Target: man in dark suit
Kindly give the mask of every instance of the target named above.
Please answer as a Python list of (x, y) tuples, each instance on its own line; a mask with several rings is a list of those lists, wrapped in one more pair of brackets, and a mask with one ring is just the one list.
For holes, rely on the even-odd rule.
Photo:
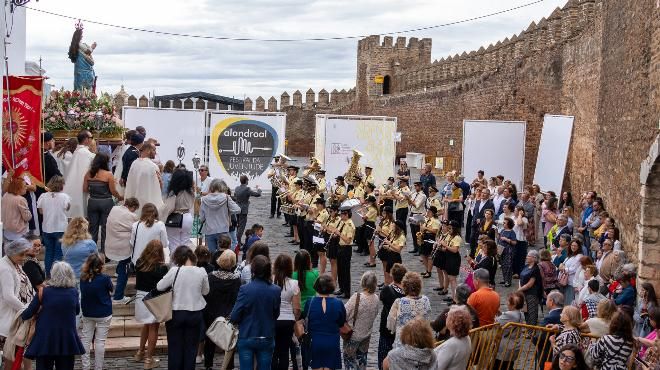
[(495, 218), (497, 219), (504, 211), (504, 207), (509, 203), (513, 203), (515, 207), (516, 203), (515, 200), (512, 198), (510, 189), (506, 186), (503, 190), (502, 194), (503, 198), (496, 213)]
[(242, 245), (241, 241), (246, 227), (249, 207), (249, 198), (252, 196), (257, 197), (261, 197), (262, 190), (256, 185), (256, 191), (253, 191), (248, 185), (248, 178), (245, 174), (240, 177), (240, 185), (234, 189), (233, 199), (240, 206), (241, 210), (238, 216), (237, 236), (239, 244)]
[(485, 217), (485, 212), (488, 208), (494, 211), (494, 206), (493, 202), (490, 198), (490, 193), (489, 189), (485, 188), (481, 190), (481, 199), (477, 200), (474, 207), (472, 218), (472, 237), (470, 241), (470, 256), (474, 258), (476, 251), (477, 244), (478, 240), (479, 229)]
[(128, 175), (130, 168), (134, 161), (140, 157), (140, 148), (144, 141), (144, 136), (138, 133), (131, 136), (130, 141), (131, 145), (126, 151), (122, 157), (122, 171), (120, 181), (120, 185), (125, 186)]
[(54, 176), (56, 175), (63, 176), (59, 169), (56, 160), (53, 156), (51, 152), (55, 146), (55, 141), (53, 135), (49, 132), (45, 132), (43, 135), (43, 155), (42, 159), (44, 174), (44, 185)]
[(554, 238), (553, 239), (553, 244), (555, 247), (559, 247), (559, 239), (562, 234), (568, 234), (570, 237), (572, 234), (572, 230), (567, 226), (568, 222), (568, 220), (566, 216), (562, 214), (560, 214), (557, 218), (557, 231)]
[[(564, 298), (563, 294), (556, 290), (552, 290), (548, 295), (546, 299), (546, 306), (550, 309), (548, 313), (541, 322), (540, 326), (545, 327), (548, 325), (557, 325), (561, 324), (560, 318), (564, 303)], [(537, 362), (539, 365), (540, 370), (544, 370), (544, 362), (551, 361), (552, 345), (549, 340), (550, 333), (541, 333), (536, 339), (537, 352), (536, 350), (537, 358)]]

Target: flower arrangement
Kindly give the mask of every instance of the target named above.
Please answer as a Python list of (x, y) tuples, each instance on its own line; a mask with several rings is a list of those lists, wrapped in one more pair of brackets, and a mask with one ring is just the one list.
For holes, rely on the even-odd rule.
[(99, 96), (89, 91), (66, 91), (62, 89), (52, 91), (43, 111), (42, 116), (45, 130), (53, 132), (62, 130), (69, 131), (78, 131), (84, 129), (97, 132), (102, 136), (109, 137), (121, 137), (124, 131), (123, 123), (116, 113), (110, 96), (106, 94)]

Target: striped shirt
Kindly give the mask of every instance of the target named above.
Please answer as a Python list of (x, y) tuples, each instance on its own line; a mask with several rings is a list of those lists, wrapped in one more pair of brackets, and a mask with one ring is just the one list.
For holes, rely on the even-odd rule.
[(595, 343), (589, 346), (588, 353), (594, 360), (594, 369), (603, 370), (626, 370), (627, 368), (628, 360), (633, 351), (633, 342), (626, 342), (624, 338), (614, 335), (605, 335)]
[(553, 355), (556, 356), (559, 354), (559, 350), (565, 345), (570, 344), (579, 345), (581, 338), (580, 333), (578, 329), (563, 329), (556, 337), (555, 341), (555, 345), (553, 349)]

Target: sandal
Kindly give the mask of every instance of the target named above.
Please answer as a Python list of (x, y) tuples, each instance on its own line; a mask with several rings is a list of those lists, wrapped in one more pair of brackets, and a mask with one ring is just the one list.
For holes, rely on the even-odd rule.
[(367, 263), (363, 266), (371, 268), (376, 267), (376, 264), (375, 263), (371, 264)]

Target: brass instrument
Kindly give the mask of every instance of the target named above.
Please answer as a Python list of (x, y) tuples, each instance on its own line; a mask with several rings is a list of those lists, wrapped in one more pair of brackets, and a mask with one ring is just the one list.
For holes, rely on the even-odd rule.
[(361, 182), (362, 172), (359, 162), (360, 158), (364, 155), (356, 149), (353, 149), (353, 154), (351, 158), (349, 166), (344, 176), (345, 182), (352, 185), (357, 186)]
[(419, 232), (416, 232), (416, 237), (417, 245), (422, 245), (423, 241), (423, 234), (420, 230)]
[(271, 165), (274, 171), (274, 173), (269, 179), (273, 187), (278, 188), (288, 187), (288, 182), (286, 177), (285, 170), (287, 165), (285, 157), (280, 157), (277, 162)]
[(309, 165), (304, 167), (303, 176), (303, 177), (308, 176), (315, 176), (320, 171), (322, 166), (322, 162), (320, 160), (313, 156), (313, 152), (311, 156), (310, 154), (310, 163)]

